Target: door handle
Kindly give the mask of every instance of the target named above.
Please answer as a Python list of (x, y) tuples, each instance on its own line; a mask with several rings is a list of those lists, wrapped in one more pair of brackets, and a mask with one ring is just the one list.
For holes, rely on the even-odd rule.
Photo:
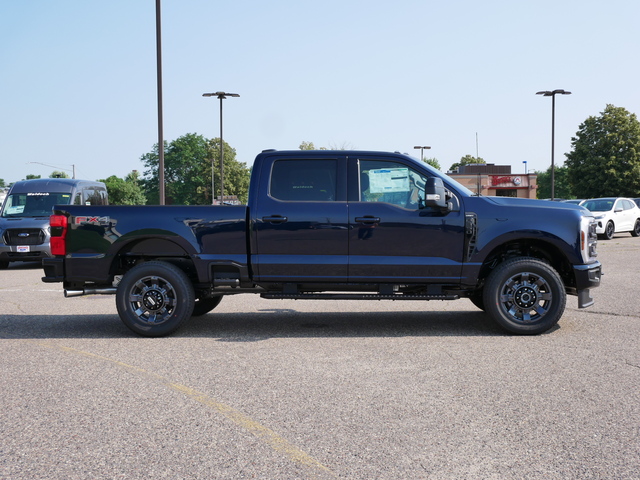
[(272, 216), (268, 216), (262, 217), (262, 221), (265, 222), (273, 224), (278, 224), (287, 222), (288, 218), (286, 216), (274, 215)]
[(380, 223), (380, 217), (366, 216), (364, 217), (356, 217), (354, 222), (358, 223), (367, 224), (367, 225)]

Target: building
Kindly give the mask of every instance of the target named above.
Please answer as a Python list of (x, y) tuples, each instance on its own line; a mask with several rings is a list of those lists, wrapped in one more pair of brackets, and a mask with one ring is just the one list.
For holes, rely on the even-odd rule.
[(446, 173), (451, 177), (474, 192), (484, 196), (504, 196), (537, 199), (537, 174), (533, 173), (515, 174), (511, 174), (511, 165), (479, 164), (467, 164), (459, 167), (457, 171), (452, 173)]

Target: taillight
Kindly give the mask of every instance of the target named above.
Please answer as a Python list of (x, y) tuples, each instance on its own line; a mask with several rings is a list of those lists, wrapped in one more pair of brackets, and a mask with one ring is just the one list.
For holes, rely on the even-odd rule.
[(50, 243), (51, 255), (66, 255), (66, 236), (68, 225), (67, 217), (63, 215), (51, 215), (50, 220), (51, 234)]

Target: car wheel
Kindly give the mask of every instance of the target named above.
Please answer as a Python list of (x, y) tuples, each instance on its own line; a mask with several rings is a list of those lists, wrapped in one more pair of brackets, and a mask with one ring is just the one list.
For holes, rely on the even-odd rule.
[(208, 313), (218, 306), (221, 301), (223, 296), (221, 294), (220, 296), (197, 299), (196, 298), (192, 316), (200, 316), (204, 315)]
[(604, 238), (608, 240), (610, 240), (613, 238), (615, 230), (614, 223), (610, 220), (606, 225), (604, 234)]
[(484, 299), (485, 311), (505, 329), (515, 334), (538, 334), (546, 331), (555, 326), (563, 314), (566, 304), (566, 293), (562, 280), (556, 271), (549, 265), (539, 260), (527, 257), (518, 257), (504, 262), (496, 267), (490, 274), (484, 288)]
[(0, 261), (0, 270), (7, 269), (9, 264), (9, 262), (7, 261)]
[(120, 318), (126, 326), (139, 335), (150, 337), (158, 337), (167, 335), (173, 332), (185, 321), (191, 317), (195, 301), (193, 286), (184, 271), (169, 263), (158, 261), (151, 261), (137, 265), (124, 275), (118, 287), (116, 294), (116, 305)]
[(635, 237), (639, 237), (640, 235), (640, 217), (638, 220), (637, 218), (634, 227), (635, 228), (631, 231), (631, 235)]

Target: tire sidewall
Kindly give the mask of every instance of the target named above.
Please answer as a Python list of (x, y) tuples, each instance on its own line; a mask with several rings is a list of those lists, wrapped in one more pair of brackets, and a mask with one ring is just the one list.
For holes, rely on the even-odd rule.
[[(125, 325), (134, 332), (140, 335), (150, 337), (158, 337), (167, 335), (173, 332), (181, 326), (183, 322), (190, 318), (194, 307), (195, 297), (193, 287), (187, 275), (179, 268), (167, 262), (151, 261), (138, 265), (125, 274), (117, 288), (116, 297), (116, 305), (119, 316)], [(168, 318), (159, 324), (149, 324), (140, 319), (133, 310), (128, 297), (139, 280), (149, 276), (156, 276), (171, 284), (176, 296), (176, 305)]]
[(607, 240), (611, 240), (613, 238), (615, 231), (615, 227), (612, 221), (609, 221), (605, 227), (605, 231), (604, 235)]
[[(558, 274), (551, 266), (540, 260), (527, 257), (518, 257), (504, 262), (497, 266), (490, 274), (485, 285), (483, 294), (485, 310), (495, 321), (505, 329), (513, 333), (528, 335), (540, 334), (550, 329), (557, 324), (563, 313), (566, 305), (566, 294), (563, 282)], [(541, 277), (549, 286), (551, 294), (550, 306), (543, 317), (531, 323), (527, 323), (514, 319), (506, 310), (500, 299), (501, 293), (507, 281), (514, 276), (524, 272), (528, 272)]]

